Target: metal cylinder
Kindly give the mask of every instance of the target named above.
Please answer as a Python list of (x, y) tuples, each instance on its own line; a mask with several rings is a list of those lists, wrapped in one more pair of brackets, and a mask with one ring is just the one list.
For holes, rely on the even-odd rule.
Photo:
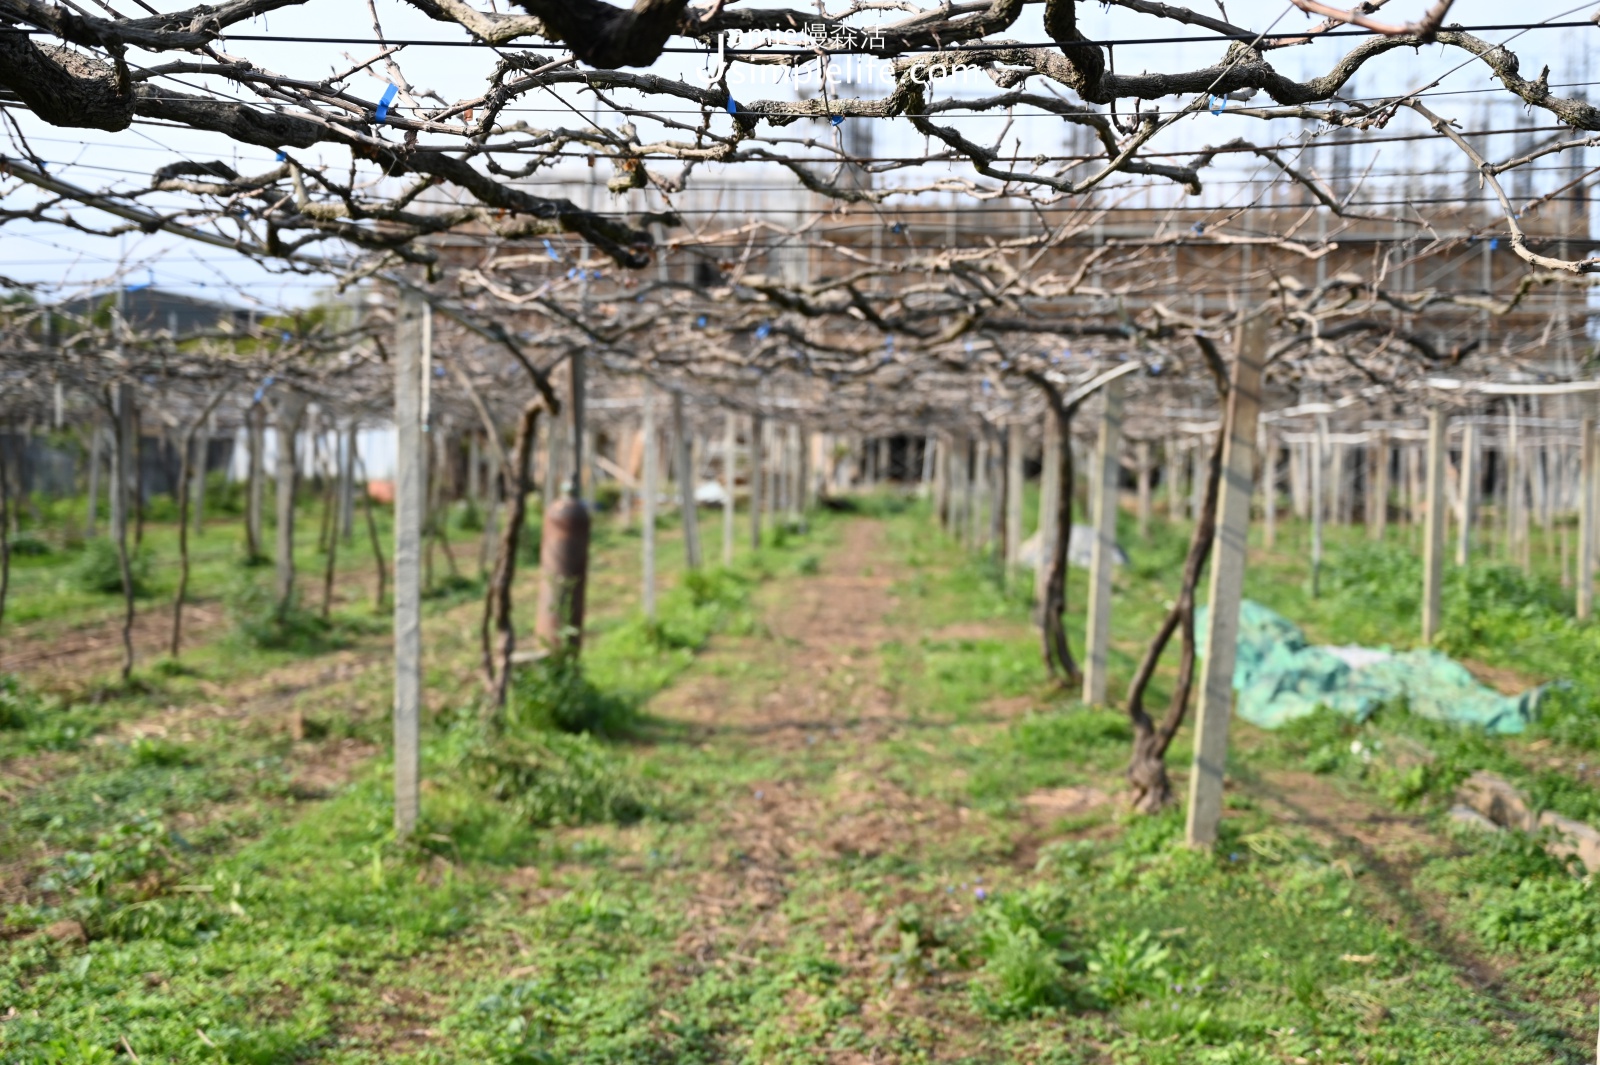
[(569, 490), (545, 511), (541, 544), (541, 577), (535, 629), (537, 640), (551, 652), (577, 653), (581, 648), (591, 523), (588, 507)]

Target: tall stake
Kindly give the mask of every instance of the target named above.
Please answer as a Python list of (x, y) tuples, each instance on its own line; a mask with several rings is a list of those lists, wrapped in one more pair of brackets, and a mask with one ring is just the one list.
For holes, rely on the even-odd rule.
[(1600, 507), (1600, 437), (1597, 433), (1595, 419), (1591, 414), (1581, 419), (1580, 437), (1579, 518), (1576, 585), (1576, 613), (1579, 620), (1587, 620), (1593, 616), (1597, 520)]
[(1048, 409), (1045, 414), (1041, 470), (1041, 484), (1037, 534), (1038, 546), (1035, 571), (1034, 608), (1037, 621), (1041, 617), (1049, 575), (1049, 560), (1053, 558), (1055, 538), (1057, 534), (1057, 518), (1061, 472), (1061, 444), (1057, 419)]
[(724, 485), (722, 547), (722, 560), (724, 565), (731, 565), (734, 560), (736, 468), (737, 434), (736, 416), (731, 411), (726, 414), (723, 453), (723, 479)]
[(1470, 421), (1463, 426), (1459, 485), (1459, 508), (1455, 562), (1459, 566), (1466, 566), (1470, 559), (1472, 531), (1476, 512), (1479, 473), (1478, 469), (1477, 426)]
[(1136, 503), (1137, 533), (1141, 541), (1148, 539), (1151, 510), (1151, 462), (1150, 445), (1148, 441), (1142, 440), (1135, 444), (1136, 482)]
[(1323, 555), (1323, 539), (1325, 512), (1325, 493), (1323, 489), (1327, 417), (1319, 414), (1316, 419), (1309, 457), (1309, 500), (1312, 529), (1311, 558), (1311, 585), (1313, 598), (1320, 596), (1320, 580)]
[(695, 496), (692, 443), (686, 419), (682, 391), (673, 390), (672, 396), (673, 433), (675, 440), (676, 476), (679, 483), (680, 506), (687, 565), (691, 570), (700, 568), (702, 558), (698, 525), (698, 514)]
[(750, 456), (750, 498), (751, 548), (759, 550), (761, 543), (761, 514), (763, 503), (763, 468), (764, 461), (763, 448), (764, 418), (758, 414), (752, 417)]
[(1246, 561), (1256, 434), (1261, 402), (1261, 384), (1266, 348), (1266, 320), (1258, 316), (1243, 322), (1238, 356), (1231, 371), (1226, 416), (1222, 479), (1217, 507), (1218, 532), (1210, 575), (1209, 612), (1196, 727), (1194, 758), (1190, 775), (1186, 835), (1189, 846), (1208, 847), (1216, 842), (1221, 816), (1241, 597)]
[(395, 659), (394, 700), (394, 822), (396, 833), (403, 838), (414, 829), (419, 815), (420, 721), (422, 689), (421, 590), (421, 558), (425, 499), (422, 373), (429, 337), (428, 308), (419, 295), (407, 290), (401, 297), (395, 340), (395, 418), (397, 430), (394, 519), (395, 527), (394, 651)]
[(1022, 425), (1014, 423), (1009, 427), (1006, 445), (1006, 466), (1004, 488), (1005, 510), (1005, 558), (1008, 583), (1014, 580), (1019, 561), (1023, 519), (1023, 484), (1024, 480), (1023, 453), (1026, 443)]
[(1447, 515), (1445, 506), (1446, 438), (1447, 418), (1438, 408), (1428, 410), (1428, 423), (1424, 557), (1424, 581), (1422, 611), (1422, 639), (1425, 644), (1431, 643), (1438, 634), (1441, 620), (1442, 588)]
[(643, 611), (647, 621), (654, 622), (656, 617), (656, 514), (658, 490), (658, 436), (655, 422), (654, 389), (648, 380), (642, 383), (643, 456), (641, 526), (642, 536), (642, 579), (641, 596)]
[(101, 449), (104, 430), (97, 424), (93, 424), (89, 431), (90, 441), (89, 448), (88, 491), (86, 529), (86, 535), (90, 540), (97, 536), (100, 473), (103, 460)]
[(1082, 699), (1089, 705), (1103, 705), (1107, 697), (1112, 595), (1112, 571), (1116, 545), (1116, 528), (1120, 449), (1124, 401), (1124, 379), (1120, 377), (1103, 387), (1104, 405), (1099, 428), (1090, 522), (1094, 535), (1091, 551), (1087, 612), (1088, 625)]
[(259, 398), (246, 412), (247, 459), (246, 508), (245, 530), (247, 553), (252, 561), (263, 557), (263, 496), (264, 474), (263, 465), (265, 408)]
[(296, 436), (305, 401), (293, 392), (283, 395), (277, 404), (276, 417), (277, 448), (276, 465), (275, 592), (279, 617), (284, 616), (292, 605), (295, 591), (294, 526), (294, 510), (297, 475)]

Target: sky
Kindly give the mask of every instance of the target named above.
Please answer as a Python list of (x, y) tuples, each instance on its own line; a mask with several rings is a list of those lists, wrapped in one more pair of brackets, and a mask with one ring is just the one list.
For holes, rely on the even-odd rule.
[[(100, 238), (43, 223), (20, 222), (0, 227), (0, 274), (43, 285), (46, 299), (98, 288), (122, 271), (127, 280), (262, 309), (305, 306), (325, 291), (326, 281), (272, 270), (237, 254), (163, 234)], [(244, 174), (275, 165), (269, 150), (232, 144), (221, 136), (138, 123), (119, 133), (49, 127), (16, 107), (7, 110), (55, 175), (90, 188), (138, 186), (158, 167), (180, 159), (225, 161)], [(1429, 92), (1429, 106), (1468, 129), (1553, 125), (1548, 113), (1528, 111), (1464, 53), (1435, 46), (1390, 53), (1364, 68), (1352, 93), (1363, 98), (1398, 93), (1440, 80)], [(372, 43), (310, 43), (282, 38), (374, 38), (368, 6), (361, 0), (314, 0), (237, 27), (223, 49), (276, 72), (314, 79), (372, 56)], [(1080, 5), (1080, 27), (1092, 40), (1117, 40), (1112, 62), (1121, 73), (1199, 68), (1216, 62), (1225, 50), (1222, 42), (1139, 43), (1151, 37), (1205, 36), (1207, 31), (1091, 3)], [(1555, 92), (1582, 96), (1591, 77), (1589, 54), (1600, 40), (1600, 26), (1579, 29), (1479, 30), (1479, 37), (1510, 44), (1530, 77), (1548, 63)], [(396, 57), (412, 85), (453, 101), (478, 96), (495, 57), (488, 48), (408, 46)], [(1464, 160), (1449, 147), (1411, 143), (1356, 147), (1350, 165), (1357, 173), (1370, 167), (1373, 190), (1396, 171), (1438, 175), (1431, 179), (1465, 189)], [(1280, 122), (1270, 129), (1223, 111), (1193, 115), (1163, 134), (1155, 150), (1187, 151), (1242, 135), (1295, 147), (1306, 134), (1306, 123)], [(1459, 0), (1449, 19), (1470, 27), (1587, 18), (1595, 6), (1533, 0), (1519, 5)], [(1257, 30), (1294, 31), (1314, 22), (1282, 0), (1203, 1), (1195, 9)], [(388, 39), (464, 42), (465, 31), (429, 20), (399, 0), (374, 0)], [(530, 94), (508, 115), (536, 127), (577, 124), (587, 107), (576, 92)], [(1272, 53), (1269, 60), (1291, 77), (1323, 72), (1359, 38), (1344, 37)], [(1006, 133), (1006, 146), (1019, 139), (1022, 156), (1064, 149), (1064, 126), (1051, 115), (1017, 115)], [(1253, 195), (1245, 179), (1262, 177), (1260, 160), (1239, 158), (1211, 177), (1205, 202), (1226, 204)], [(915, 154), (923, 150), (923, 138), (902, 121), (877, 121), (872, 136), (880, 153)], [(711, 55), (665, 56), (652, 72), (703, 82)], [(951, 120), (980, 143), (1000, 136), (1005, 119), (993, 115)], [(1536, 180), (1553, 189), (1586, 162), (1581, 150), (1543, 168)], [(734, 85), (736, 97), (794, 98), (803, 86), (786, 81), (762, 86)], [(375, 100), (388, 79), (379, 66), (349, 82), (356, 94)], [(939, 82), (940, 94), (990, 94), (996, 88), (985, 78)], [(1381, 14), (1395, 22), (1417, 18), (1429, 0), (1391, 0)], [(1042, 43), (1039, 8), (1033, 6), (1007, 37)], [(729, 188), (758, 175), (708, 169), (698, 176), (707, 187)], [(8, 208), (32, 202), (33, 190), (0, 181)], [(1510, 153), (1515, 139), (1503, 136), (1490, 141), (1491, 158)], [(1414, 115), (1392, 122), (1386, 133), (1422, 128)], [(75, 212), (87, 224), (106, 225), (109, 218), (86, 207)], [(560, 176), (572, 190), (590, 174), (569, 170)], [(346, 163), (348, 157), (326, 149), (302, 154)], [(180, 76), (168, 84), (192, 92), (194, 79)], [(716, 115), (713, 128), (727, 130), (731, 117)], [(217, 83), (222, 92), (241, 94), (239, 86)], [(919, 176), (950, 173), (942, 164)], [(243, 40), (253, 35), (281, 38), (275, 41)], [(0, 137), (0, 153), (16, 149)]]

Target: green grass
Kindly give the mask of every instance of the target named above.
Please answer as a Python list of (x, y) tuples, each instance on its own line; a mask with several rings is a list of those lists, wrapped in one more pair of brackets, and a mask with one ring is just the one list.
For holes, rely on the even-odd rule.
[[(889, 496), (866, 500), (864, 517), (817, 515), (809, 534), (782, 534), (728, 568), (685, 574), (676, 529), (663, 531), (660, 614), (651, 624), (637, 614), (637, 534), (608, 528), (596, 546), (584, 667), (526, 667), (506, 715), (485, 715), (477, 699), (475, 601), (431, 601), (422, 828), (398, 844), (388, 822), (387, 687), (381, 667), (331, 681), (313, 674), (296, 700), (309, 739), (296, 743), (276, 723), (203, 714), (221, 687), (257, 672), (334, 659), (330, 646), (264, 649), (230, 638), (193, 655), (193, 672), (149, 672), (140, 688), (92, 701), (0, 688), (0, 754), (53, 768), (15, 793), (0, 840), (0, 868), (25, 867), (0, 956), (0, 1063), (126, 1060), (189, 1062), (827, 1062), (850, 1056), (883, 1061), (1536, 1063), (1589, 1061), (1588, 989), (1600, 971), (1600, 927), (1588, 884), (1523, 840), (1451, 835), (1440, 818), (1456, 779), (1476, 767), (1516, 774), (1550, 807), (1595, 817), (1591, 789), (1572, 773), (1593, 707), (1577, 700), (1535, 736), (1508, 741), (1453, 732), (1393, 710), (1360, 727), (1319, 714), (1278, 735), (1238, 725), (1224, 838), (1214, 854), (1183, 847), (1181, 813), (1131, 819), (1111, 803), (1053, 819), (1028, 813), (1034, 792), (1071, 786), (1117, 792), (1132, 733), (1117, 708), (1086, 708), (1045, 681), (1021, 583), (947, 542), (920, 507)], [(1566, 624), (1561, 599), (1501, 574), (1455, 582), (1447, 608), (1454, 654), (1574, 680), (1574, 700), (1586, 698), (1589, 629)], [(1335, 541), (1324, 598), (1309, 600), (1291, 526), (1279, 551), (1256, 561), (1249, 592), (1326, 639), (1407, 640), (1405, 559)], [(829, 577), (860, 522), (878, 525), (885, 557), (867, 568), (893, 575), (888, 628), (832, 633), (832, 661), (783, 633), (806, 583)], [(1159, 521), (1116, 577), (1113, 674), (1123, 683), (1175, 582), (1185, 530)], [(1306, 772), (1352, 808), (1417, 817), (1416, 840), (1382, 860), (1357, 840), (1280, 817), (1271, 788), (1286, 772)], [(371, 754), (324, 792), (303, 771), (348, 745)], [(89, 943), (27, 934), (66, 919), (81, 923)], [(1463, 950), (1504, 970), (1500, 986), (1483, 991)], [(838, 708), (831, 718), (789, 724), (797, 698)], [(1081, 633), (1082, 573), (1071, 574), (1071, 632)], [(381, 635), (356, 631), (340, 657), (381, 647)], [(719, 558), (718, 521), (705, 520), (706, 556)]]

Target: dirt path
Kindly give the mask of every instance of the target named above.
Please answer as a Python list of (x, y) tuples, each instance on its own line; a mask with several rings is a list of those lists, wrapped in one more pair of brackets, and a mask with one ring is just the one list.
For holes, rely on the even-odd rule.
[[(879, 522), (857, 521), (843, 527), (843, 541), (814, 576), (779, 582), (762, 593), (771, 640), (720, 639), (692, 674), (651, 702), (651, 713), (688, 726), (695, 740), (724, 756), (765, 759), (774, 770), (703, 816), (724, 843), (722, 860), (693, 871), (691, 928), (678, 948), (701, 965), (753, 965), (757, 949), (784, 950), (798, 935), (820, 940), (846, 979), (889, 990), (870, 1000), (857, 1022), (877, 1037), (925, 1023), (952, 1034), (937, 1058), (958, 1058), (967, 1052), (959, 1032), (972, 1026), (940, 1015), (966, 1008), (964, 999), (946, 994), (942, 977), (907, 986), (893, 979), (879, 933), (897, 906), (914, 898), (926, 901), (926, 887), (888, 874), (857, 878), (849, 871), (860, 863), (891, 856), (918, 863), (971, 828), (972, 811), (910, 794), (894, 780), (895, 756), (883, 745), (904, 735), (910, 714), (880, 678), (882, 645), (917, 631), (892, 589), (904, 572), (884, 545), (885, 529)], [(755, 684), (742, 684), (721, 666), (749, 660), (765, 645), (767, 655)], [(845, 1053), (836, 1061), (870, 1060)], [(802, 895), (802, 906), (785, 904)]]

